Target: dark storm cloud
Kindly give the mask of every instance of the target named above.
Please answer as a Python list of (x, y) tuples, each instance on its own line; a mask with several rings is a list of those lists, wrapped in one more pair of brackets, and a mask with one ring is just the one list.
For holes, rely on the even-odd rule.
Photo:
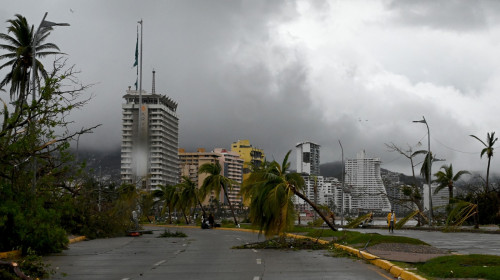
[(340, 160), (339, 139), (343, 142), (345, 158), (353, 158), (359, 150), (365, 149), (369, 156), (381, 157), (385, 167), (409, 173), (406, 160), (386, 151), (384, 143), (393, 142), (401, 146), (421, 144), (426, 149), (426, 129), (424, 125), (411, 123), (425, 115), (431, 128), (433, 149), (459, 169), (481, 170), (483, 166), (477, 154), (458, 153), (445, 146), (467, 152), (479, 150), (478, 143), (467, 135), (474, 134), (484, 137), (487, 131), (495, 131), (498, 118), (498, 93), (500, 89), (498, 43), (499, 4), (493, 1), (454, 1), (215, 1), (171, 1), (95, 0), (79, 1), (28, 0), (8, 2), (0, 7), (0, 22), (20, 12), (33, 24), (38, 24), (45, 11), (49, 12), (48, 19), (57, 22), (68, 22), (72, 26), (53, 30), (49, 41), (56, 43), (81, 73), (78, 78), (85, 84), (96, 83), (87, 93), (95, 96), (84, 109), (73, 113), (74, 129), (102, 123), (95, 133), (80, 137), (80, 147), (105, 150), (119, 147), (121, 139), (121, 107), (124, 91), (135, 82), (137, 70), (133, 68), (137, 21), (144, 19), (143, 90), (151, 91), (151, 71), (156, 69), (156, 92), (167, 95), (177, 102), (180, 122), (180, 146), (190, 151), (200, 147), (210, 150), (216, 147), (229, 148), (231, 143), (239, 139), (249, 139), (254, 146), (264, 149), (269, 158), (280, 160), (297, 142), (312, 141), (321, 145), (321, 162)]

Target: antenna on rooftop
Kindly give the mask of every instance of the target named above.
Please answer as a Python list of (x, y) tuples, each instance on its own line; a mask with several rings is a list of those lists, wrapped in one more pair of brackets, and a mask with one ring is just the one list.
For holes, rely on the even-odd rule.
[(155, 71), (153, 68), (152, 74), (153, 72), (152, 81), (152, 94), (155, 94)]

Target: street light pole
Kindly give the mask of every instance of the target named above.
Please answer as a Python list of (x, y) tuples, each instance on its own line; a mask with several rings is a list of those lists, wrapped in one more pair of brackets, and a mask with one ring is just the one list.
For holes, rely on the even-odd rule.
[(423, 115), (423, 119), (418, 121), (412, 121), (415, 123), (423, 123), (426, 125), (428, 132), (428, 153), (427, 158), (428, 172), (427, 181), (429, 192), (429, 225), (432, 226), (433, 212), (432, 208), (433, 208), (432, 202), (432, 198), (431, 177), (431, 159), (430, 138), (430, 132), (428, 124), (424, 116)]
[(341, 226), (343, 226), (344, 222), (344, 192), (345, 180), (344, 173), (345, 175), (344, 164), (344, 157), (343, 148), (340, 139), (338, 140), (341, 148), (342, 158), (342, 178), (341, 197)]
[[(41, 28), (50, 28), (53, 26), (69, 26), (69, 23), (56, 23), (44, 20), (47, 16), (48, 12), (45, 12), (44, 16), (41, 22), (33, 36), (31, 44), (32, 56), (32, 102), (34, 106), (36, 99), (36, 46), (38, 42), (38, 34)], [(35, 156), (33, 165), (34, 171), (32, 186), (32, 190), (34, 194), (36, 187), (36, 183), (37, 159)]]

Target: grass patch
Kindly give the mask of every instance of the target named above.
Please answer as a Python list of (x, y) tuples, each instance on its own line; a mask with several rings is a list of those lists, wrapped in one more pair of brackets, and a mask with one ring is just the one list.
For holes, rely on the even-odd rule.
[(430, 245), (417, 239), (407, 237), (388, 235), (382, 235), (375, 233), (362, 233), (354, 231), (338, 231), (336, 232), (328, 230), (313, 230), (306, 235), (314, 238), (323, 237), (333, 237), (335, 243), (346, 244), (350, 245), (359, 244), (366, 244), (368, 241), (370, 246), (382, 243), (402, 243), (420, 245)]
[(158, 236), (160, 238), (177, 237), (186, 237), (188, 236), (184, 233), (179, 231), (172, 232), (167, 229), (163, 233)]
[(474, 255), (468, 255), (446, 256), (434, 258), (423, 264), (417, 264), (418, 271), (425, 274), (427, 276), (443, 278), (472, 278), (495, 279), (500, 279), (500, 256), (472, 254)]

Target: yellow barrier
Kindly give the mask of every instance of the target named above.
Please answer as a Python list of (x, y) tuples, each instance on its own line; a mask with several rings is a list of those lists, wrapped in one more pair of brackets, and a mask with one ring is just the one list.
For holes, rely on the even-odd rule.
[(19, 250), (13, 250), (15, 251), (1, 252), (0, 253), (0, 259), (12, 259), (19, 258), (21, 255), (21, 251)]

